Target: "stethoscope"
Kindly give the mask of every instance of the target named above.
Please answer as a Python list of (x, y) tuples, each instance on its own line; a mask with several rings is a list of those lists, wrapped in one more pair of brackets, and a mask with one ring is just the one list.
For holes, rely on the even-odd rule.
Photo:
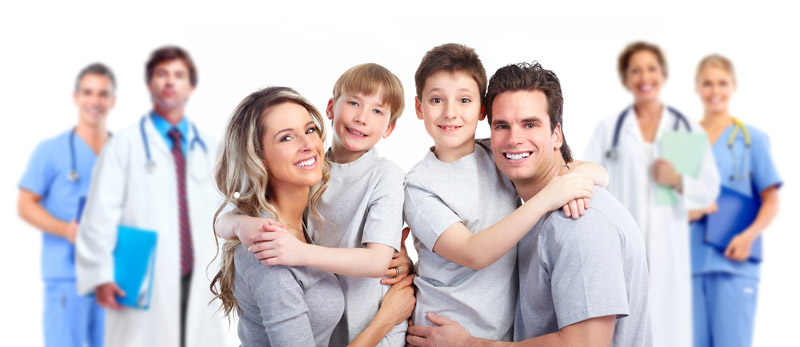
[[(76, 156), (74, 141), (77, 126), (71, 130), (69, 141), (70, 146), (71, 168), (70, 172), (68, 173), (68, 177), (69, 181), (75, 183), (79, 181), (80, 177), (77, 171)], [(110, 131), (108, 134), (109, 138), (111, 137)]]
[[(734, 128), (728, 139), (728, 146), (731, 156), (733, 166), (733, 170), (730, 176), (730, 181), (742, 181), (750, 179), (750, 174), (745, 172), (746, 166), (746, 161), (749, 155), (751, 140), (748, 130), (744, 123), (735, 118), (733, 120), (734, 124)], [(740, 129), (744, 138), (745, 144), (745, 152), (741, 162), (741, 167), (738, 167), (734, 149), (734, 143), (736, 136)]]
[[(145, 130), (145, 126), (147, 115), (142, 117), (140, 124), (140, 131), (143, 142), (146, 155), (146, 168), (149, 174), (155, 171), (156, 166), (156, 162), (152, 158), (149, 144), (147, 135)], [(193, 123), (190, 123), (195, 136), (190, 142), (189, 149), (191, 151), (193, 150), (196, 144), (200, 145), (205, 153), (207, 153), (207, 149), (206, 145), (203, 140), (199, 137), (199, 133)]]
[[(612, 146), (606, 153), (606, 158), (612, 160), (616, 161), (619, 155), (617, 149), (622, 126), (624, 120), (627, 115), (630, 108), (626, 108), (618, 117), (615, 127)], [(677, 131), (679, 128), (680, 124), (683, 124), (687, 131), (691, 131), (691, 127), (686, 117), (674, 108), (667, 106), (668, 111), (675, 116), (675, 122), (672, 130)]]

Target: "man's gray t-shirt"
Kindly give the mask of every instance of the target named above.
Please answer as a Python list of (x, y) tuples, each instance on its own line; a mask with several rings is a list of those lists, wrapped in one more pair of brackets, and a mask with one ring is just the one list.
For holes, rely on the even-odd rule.
[(474, 336), (488, 339), (511, 341), (517, 289), (516, 248), (511, 250), (492, 265), (478, 271), (456, 264), (433, 252), (434, 245), (442, 233), (453, 224), (460, 222), (473, 233), (480, 232), (498, 222), (516, 209), (518, 198), (513, 186), (497, 169), (488, 146), (488, 141), (484, 141), (484, 145), (477, 143), (474, 152), (452, 163), (439, 161), (432, 152), (428, 152), (423, 160), (416, 164), (406, 176), (404, 216), (414, 236), (414, 243), (419, 255), (415, 284), (417, 288), (417, 302), (412, 319), (415, 325), (434, 326), (425, 316), (429, 311), (457, 321)]
[(344, 298), (337, 279), (333, 274), (309, 267), (269, 266), (262, 265), (243, 245), (236, 247), (234, 260), (236, 273), (233, 291), (241, 310), (239, 310), (238, 336), (243, 346), (328, 346), (331, 335), (344, 310)]
[(542, 218), (536, 225), (518, 244), (518, 257), (520, 288), (515, 321), (514, 340), (519, 341), (555, 332), (566, 326), (592, 318), (613, 315), (617, 315), (612, 346), (652, 346), (648, 298), (648, 276), (644, 244), (638, 226), (628, 211), (608, 191), (596, 186), (590, 202), (591, 208), (577, 220), (565, 217), (560, 210)]
[[(397, 250), (401, 249), (402, 211), (404, 196), (403, 187), (404, 171), (392, 162), (379, 156), (376, 149), (372, 148), (355, 161), (345, 164), (331, 163), (331, 177), (327, 188), (317, 205), (317, 209), (322, 218), (322, 223), (312, 216), (308, 218), (310, 234), (316, 244), (327, 247), (344, 248), (365, 248), (367, 243), (376, 243), (386, 245)], [(345, 346), (359, 335), (368, 325), (377, 313), (382, 299), (390, 286), (381, 284), (379, 278), (348, 277), (338, 276), (345, 298), (345, 312), (335, 330), (331, 339), (331, 346)], [(377, 346), (404, 346), (407, 324), (404, 322), (396, 326), (381, 341)]]

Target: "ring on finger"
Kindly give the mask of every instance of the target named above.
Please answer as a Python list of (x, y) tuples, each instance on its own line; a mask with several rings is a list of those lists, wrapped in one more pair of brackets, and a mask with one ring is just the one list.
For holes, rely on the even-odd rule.
[(401, 276), (402, 271), (399, 266), (393, 268), (396, 270), (396, 274), (395, 277), (399, 276), (400, 274)]

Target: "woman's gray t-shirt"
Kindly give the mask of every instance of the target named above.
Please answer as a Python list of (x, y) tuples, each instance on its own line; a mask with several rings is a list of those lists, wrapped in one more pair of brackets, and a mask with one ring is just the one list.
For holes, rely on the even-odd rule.
[(308, 267), (270, 266), (263, 265), (241, 244), (236, 248), (234, 260), (236, 273), (233, 291), (240, 308), (239, 313), (238, 333), (242, 346), (328, 346), (334, 328), (341, 318), (344, 307), (344, 298), (338, 281), (334, 274)]

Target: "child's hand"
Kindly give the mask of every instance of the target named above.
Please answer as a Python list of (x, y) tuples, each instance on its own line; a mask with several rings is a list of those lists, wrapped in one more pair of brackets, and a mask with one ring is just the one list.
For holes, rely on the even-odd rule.
[[(413, 272), (413, 263), (408, 256), (405, 242), (411, 229), (407, 227), (402, 230), (401, 247), (400, 252), (394, 253), (391, 261), (389, 267), (384, 274), (385, 277), (390, 277), (381, 279), (381, 284), (393, 285), (401, 281)], [(398, 275), (397, 273), (399, 268), (400, 274)]]
[(279, 225), (281, 224), (272, 219), (268, 218), (253, 217), (241, 215), (242, 216), (235, 216), (236, 220), (235, 233), (237, 238), (247, 247), (252, 247), (255, 243), (256, 236), (266, 232), (265, 226), (270, 225)]
[(275, 265), (302, 266), (307, 265), (307, 258), (308, 252), (304, 249), (309, 245), (302, 242), (281, 224), (274, 221), (263, 225), (264, 232), (254, 235), (253, 239), (254, 245), (248, 247), (248, 251), (254, 254), (255, 258), (261, 261), (262, 265)]
[(533, 199), (537, 199), (536, 203), (544, 204), (548, 210), (564, 209), (565, 216), (576, 219), (583, 214), (588, 206), (588, 199), (592, 197), (594, 186), (592, 179), (588, 176), (576, 173), (568, 173), (564, 175), (557, 177), (547, 184)]

